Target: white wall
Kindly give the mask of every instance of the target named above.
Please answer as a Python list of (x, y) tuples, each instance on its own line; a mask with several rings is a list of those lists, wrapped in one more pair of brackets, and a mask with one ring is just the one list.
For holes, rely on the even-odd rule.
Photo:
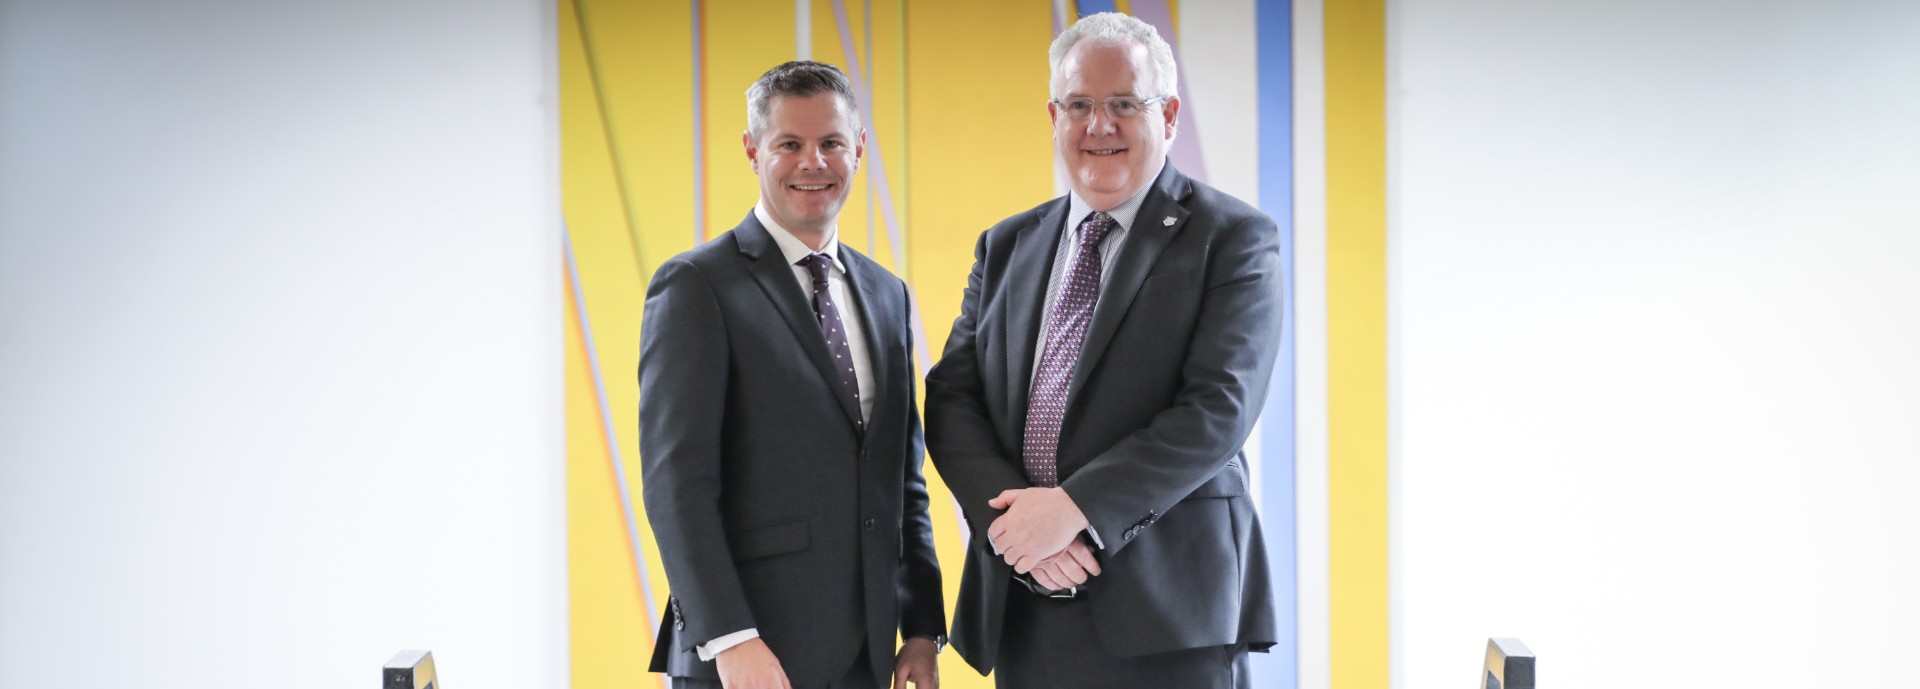
[(279, 3), (10, 0), (0, 4), (0, 687), (375, 687), (380, 664), (403, 647), (433, 649), (447, 683), (465, 689), (563, 686), (567, 678), (554, 8), (542, 0)]
[(1468, 687), (1488, 636), (1519, 636), (1540, 654), (1543, 687), (1715, 687), (1912, 686), (1920, 642), (1920, 266), (1920, 4), (1909, 2), (1557, 2), (1404, 0), (1390, 3), (1392, 546), (1394, 685), (1403, 689)]

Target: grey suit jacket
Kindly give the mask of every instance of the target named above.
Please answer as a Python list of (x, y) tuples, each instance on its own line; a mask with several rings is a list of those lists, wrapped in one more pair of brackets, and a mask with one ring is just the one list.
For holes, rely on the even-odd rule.
[[(1072, 377), (1058, 454), (1062, 484), (1105, 544), (1096, 554), (1104, 571), (1087, 586), (1096, 634), (1103, 648), (1121, 657), (1239, 642), (1263, 651), (1275, 641), (1273, 598), (1259, 522), (1253, 512), (1242, 446), (1261, 410), (1280, 340), (1283, 288), (1277, 227), (1268, 215), (1180, 173), (1169, 163), (1151, 187), (1096, 305), (1084, 348)], [(928, 376), (926, 405), (928, 453), (961, 505), (972, 534), (952, 632), (953, 646), (982, 674), (995, 665), (1006, 595), (1033, 595), (1010, 583), (1011, 569), (990, 549), (985, 530), (1000, 513), (985, 503), (1004, 489), (1029, 487), (1022, 468), (1023, 434), (1046, 281), (1067, 218), (1068, 200), (1062, 197), (1006, 219), (981, 235), (962, 305), (941, 359)]]
[(640, 362), (640, 444), (646, 512), (659, 544), (672, 594), (663, 618), (651, 670), (679, 676), (717, 678), (714, 662), (699, 662), (694, 646), (742, 629), (756, 627), (794, 684), (827, 684), (849, 669), (864, 643), (878, 678), (890, 675), (896, 630), (907, 636), (938, 636), (946, 626), (924, 479), (906, 286), (882, 267), (844, 245), (839, 248), (855, 306), (841, 305), (842, 317), (860, 317), (873, 354), (874, 396), (871, 418), (862, 430), (859, 406), (834, 375), (829, 352), (808, 299), (769, 233), (751, 214), (735, 229), (660, 266), (645, 301)]

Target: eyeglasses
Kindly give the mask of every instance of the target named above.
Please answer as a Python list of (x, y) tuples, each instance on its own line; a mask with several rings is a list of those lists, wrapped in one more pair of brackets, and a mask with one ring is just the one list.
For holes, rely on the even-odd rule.
[(1167, 101), (1170, 97), (1164, 96), (1142, 98), (1127, 96), (1119, 96), (1102, 99), (1079, 97), (1052, 101), (1069, 120), (1085, 120), (1095, 111), (1096, 104), (1103, 104), (1108, 115), (1115, 119), (1129, 119), (1142, 116), (1149, 106)]

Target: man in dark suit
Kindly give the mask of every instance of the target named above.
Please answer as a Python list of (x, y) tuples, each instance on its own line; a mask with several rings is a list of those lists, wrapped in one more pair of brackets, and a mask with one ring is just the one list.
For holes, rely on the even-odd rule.
[(1281, 336), (1282, 282), (1277, 225), (1249, 205), (1183, 175), (1165, 161), (1179, 109), (1172, 52), (1151, 26), (1125, 15), (1103, 14), (1080, 19), (1052, 44), (1051, 114), (1058, 158), (1070, 177), (1070, 194), (1004, 220), (981, 235), (964, 299), (941, 360), (927, 378), (928, 452), (962, 506), (971, 535), (953, 633), (954, 647), (981, 673), (993, 670), (1001, 687), (1247, 687), (1247, 651), (1268, 649), (1276, 638), (1271, 585), (1242, 447), (1261, 409)]
[[(944, 612), (924, 479), (906, 286), (878, 264), (836, 241), (836, 219), (865, 147), (853, 90), (839, 69), (815, 62), (791, 62), (768, 71), (748, 90), (749, 126), (742, 140), (762, 190), (756, 209), (730, 232), (668, 261), (655, 274), (645, 303), (640, 370), (644, 500), (672, 589), (650, 669), (672, 675), (676, 687), (774, 688), (807, 686), (869, 689), (884, 685), (891, 673), (924, 689), (937, 688), (936, 654), (944, 640)], [(895, 630), (908, 639), (895, 655)]]

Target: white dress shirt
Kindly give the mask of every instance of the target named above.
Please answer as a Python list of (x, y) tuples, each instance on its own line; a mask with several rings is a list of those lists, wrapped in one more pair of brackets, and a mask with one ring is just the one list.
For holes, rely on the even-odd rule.
[[(1046, 343), (1046, 336), (1052, 313), (1060, 291), (1064, 274), (1078, 257), (1082, 232), (1081, 225), (1096, 209), (1074, 192), (1070, 191), (1068, 213), (1048, 279), (1029, 383), (1037, 374)], [(1100, 292), (1103, 297), (1117, 256), (1129, 235), (1147, 192), (1162, 170), (1157, 168), (1145, 184), (1117, 206), (1105, 211), (1118, 225), (1107, 234), (1099, 248), (1101, 256)], [(1104, 543), (1097, 531), (1090, 526), (1086, 530), (1095, 549), (1104, 549)], [(996, 554), (1000, 552), (998, 545), (989, 540)]]
[[(874, 395), (872, 364), (858, 305), (853, 301), (846, 283), (846, 269), (838, 254), (837, 227), (829, 227), (821, 252), (816, 252), (775, 221), (765, 210), (762, 204), (755, 204), (754, 215), (771, 235), (798, 282), (802, 295), (810, 301), (814, 295), (814, 284), (811, 272), (798, 263), (813, 253), (823, 253), (833, 261), (828, 272), (829, 294), (841, 315), (856, 377), (863, 425), (871, 417)], [(750, 639), (758, 638), (757, 628), (750, 628), (721, 636), (695, 647), (701, 661), (710, 661), (721, 652)], [(827, 381), (831, 386), (838, 381)]]
[(761, 204), (756, 204), (754, 215), (768, 231), (780, 249), (810, 305), (814, 294), (813, 277), (806, 267), (797, 264), (811, 254), (821, 252), (832, 260), (828, 278), (830, 295), (841, 316), (855, 371), (863, 423), (871, 417), (874, 395), (871, 355), (860, 314), (861, 310), (853, 299), (847, 285), (845, 265), (839, 257), (840, 246), (837, 241), (837, 227), (828, 228), (822, 250), (815, 252), (770, 217)]

